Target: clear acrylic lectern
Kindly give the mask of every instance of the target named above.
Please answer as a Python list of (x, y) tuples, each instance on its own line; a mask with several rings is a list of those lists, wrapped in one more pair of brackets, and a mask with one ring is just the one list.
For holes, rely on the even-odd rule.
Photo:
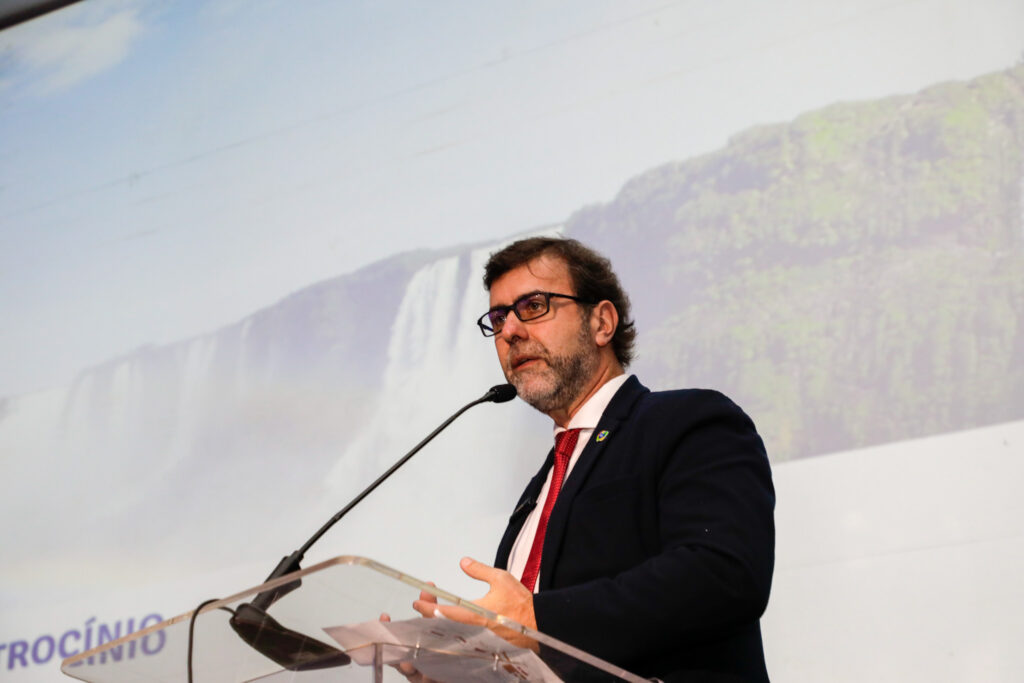
[[(288, 682), (403, 681), (451, 683), (465, 681), (517, 682), (522, 681), (641, 681), (645, 680), (577, 649), (480, 608), (453, 595), (373, 561), (344, 555), (204, 606), (194, 618), (191, 664), (194, 683)], [(193, 613), (189, 612), (65, 660), (61, 671), (75, 679), (95, 683), (173, 683), (188, 681), (189, 627)], [(422, 619), (410, 606), (422, 590), (434, 594), (442, 604), (459, 604), (488, 619), (495, 629), (464, 625), (449, 619)], [(263, 613), (249, 607), (255, 596), (269, 596), (276, 591), (282, 593)], [(391, 616), (391, 622), (380, 621), (382, 612)]]

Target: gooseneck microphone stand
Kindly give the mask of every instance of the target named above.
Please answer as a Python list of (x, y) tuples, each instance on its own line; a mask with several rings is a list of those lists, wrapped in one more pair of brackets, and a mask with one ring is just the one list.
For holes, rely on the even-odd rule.
[[(251, 602), (238, 605), (229, 623), (245, 642), (286, 669), (296, 671), (334, 667), (349, 664), (350, 657), (338, 649), (283, 626), (267, 614), (267, 610), (276, 601), (301, 585), (301, 579), (296, 579), (276, 588), (261, 592)], [(464, 406), (439, 426), (332, 517), (298, 549), (282, 559), (267, 578), (265, 582), (299, 570), (304, 555), (327, 531), (449, 425), (471, 407), (486, 402), (502, 403), (510, 401), (516, 396), (516, 389), (510, 384), (493, 386), (481, 397)]]

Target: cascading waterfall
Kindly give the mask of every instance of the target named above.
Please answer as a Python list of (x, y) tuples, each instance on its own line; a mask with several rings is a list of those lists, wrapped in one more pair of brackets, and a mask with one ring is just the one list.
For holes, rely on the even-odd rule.
[(467, 401), (496, 382), (491, 348), (474, 328), (469, 310), (486, 310), (487, 300), (478, 280), (481, 259), (486, 259), (487, 251), (479, 250), (467, 255), (447, 257), (424, 266), (412, 278), (396, 314), (388, 343), (387, 364), (374, 414), (345, 451), (326, 483), (329, 491), (352, 492), (355, 483), (387, 466), (444, 418), (444, 402), (438, 401), (441, 395), (456, 408), (459, 400)]
[[(80, 562), (114, 556), (129, 544), (137, 554), (172, 551), (173, 562), (189, 563), (190, 556), (235, 555), (222, 539), (245, 528), (274, 553), (295, 540), (296, 529), (313, 528), (459, 407), (503, 380), (491, 341), (482, 337), (473, 322), (489, 305), (479, 277), (493, 245), (410, 265), (406, 272), (383, 268), (316, 288), (218, 331), (169, 345), (145, 347), (81, 373), (70, 387), (7, 400), (0, 426), (0, 458), (13, 476), (0, 484), (5, 503), (4, 537), (26, 543), (37, 565), (78, 552)], [(409, 466), (430, 486), (422, 491), (410, 480), (394, 479), (364, 504), (377, 521), (372, 528), (348, 528), (338, 551), (361, 548), (359, 540), (385, 529), (408, 540), (402, 551), (420, 567), (476, 546), (486, 558), (521, 484), (544, 456), (546, 437), (543, 417), (519, 403), (479, 406), (453, 425)], [(357, 340), (360, 356), (338, 347), (329, 325), (366, 319), (345, 310), (330, 316), (335, 301), (346, 301), (352, 287), (391, 290), (395, 307), (390, 328), (367, 324)], [(343, 380), (353, 364), (381, 369), (354, 389)], [(436, 529), (457, 525), (460, 530), (447, 554), (437, 546)], [(241, 484), (254, 498), (251, 505), (233, 506), (220, 502)], [(47, 490), (52, 500), (42, 511), (31, 491)], [(241, 546), (260, 558), (267, 550), (240, 540)], [(260, 504), (272, 496), (280, 497), (282, 509)], [(349, 412), (355, 400), (361, 413), (354, 419)], [(407, 512), (417, 510), (411, 528)]]
[[(470, 553), (489, 560), (520, 487), (540, 464), (548, 449), (549, 420), (518, 401), (510, 404), (478, 406), (463, 416), (362, 504), (324, 543), (330, 549), (319, 552), (365, 554), (411, 568), (437, 580), (462, 581), (455, 567), (459, 556)], [(503, 380), (492, 340), (482, 337), (474, 321), (488, 308), (488, 297), (480, 282), (484, 263), (500, 243), (428, 263), (413, 275), (392, 323), (382, 387), (371, 418), (350, 443), (325, 481), (326, 492), (316, 513), (322, 520), (375, 478), (455, 410)]]

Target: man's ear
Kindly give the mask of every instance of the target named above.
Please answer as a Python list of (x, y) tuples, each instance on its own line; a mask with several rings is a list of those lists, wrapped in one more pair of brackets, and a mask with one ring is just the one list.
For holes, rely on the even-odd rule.
[(591, 327), (595, 338), (595, 342), (600, 348), (610, 344), (618, 325), (619, 317), (614, 304), (607, 300), (604, 300), (594, 306), (591, 315)]

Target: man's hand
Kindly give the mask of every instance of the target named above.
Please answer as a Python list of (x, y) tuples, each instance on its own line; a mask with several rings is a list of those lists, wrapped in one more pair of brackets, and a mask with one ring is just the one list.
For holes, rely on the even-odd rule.
[(463, 558), (460, 563), (462, 570), (472, 578), (487, 582), (490, 589), (484, 597), (473, 602), (479, 606), (509, 618), (534, 631), (537, 627), (533, 606), (533, 593), (508, 571), (497, 569), (469, 558)]
[[(469, 577), (489, 583), (489, 589), (485, 596), (475, 601), (474, 604), (511, 619), (529, 629), (536, 630), (537, 626), (533, 607), (532, 592), (510, 573), (476, 561), (470, 558), (463, 558), (459, 565)], [(413, 608), (425, 617), (442, 616), (459, 622), (487, 627), (517, 645), (530, 647), (533, 642), (526, 642), (522, 637), (518, 637), (507, 629), (462, 607), (438, 604), (435, 596), (422, 592), (419, 600), (413, 603)]]
[[(435, 613), (437, 605), (437, 597), (434, 595), (425, 591), (421, 591), (420, 595), (418, 600), (414, 601), (413, 608), (424, 617), (432, 617), (437, 616)], [(431, 586), (437, 586), (432, 582), (426, 582)]]

